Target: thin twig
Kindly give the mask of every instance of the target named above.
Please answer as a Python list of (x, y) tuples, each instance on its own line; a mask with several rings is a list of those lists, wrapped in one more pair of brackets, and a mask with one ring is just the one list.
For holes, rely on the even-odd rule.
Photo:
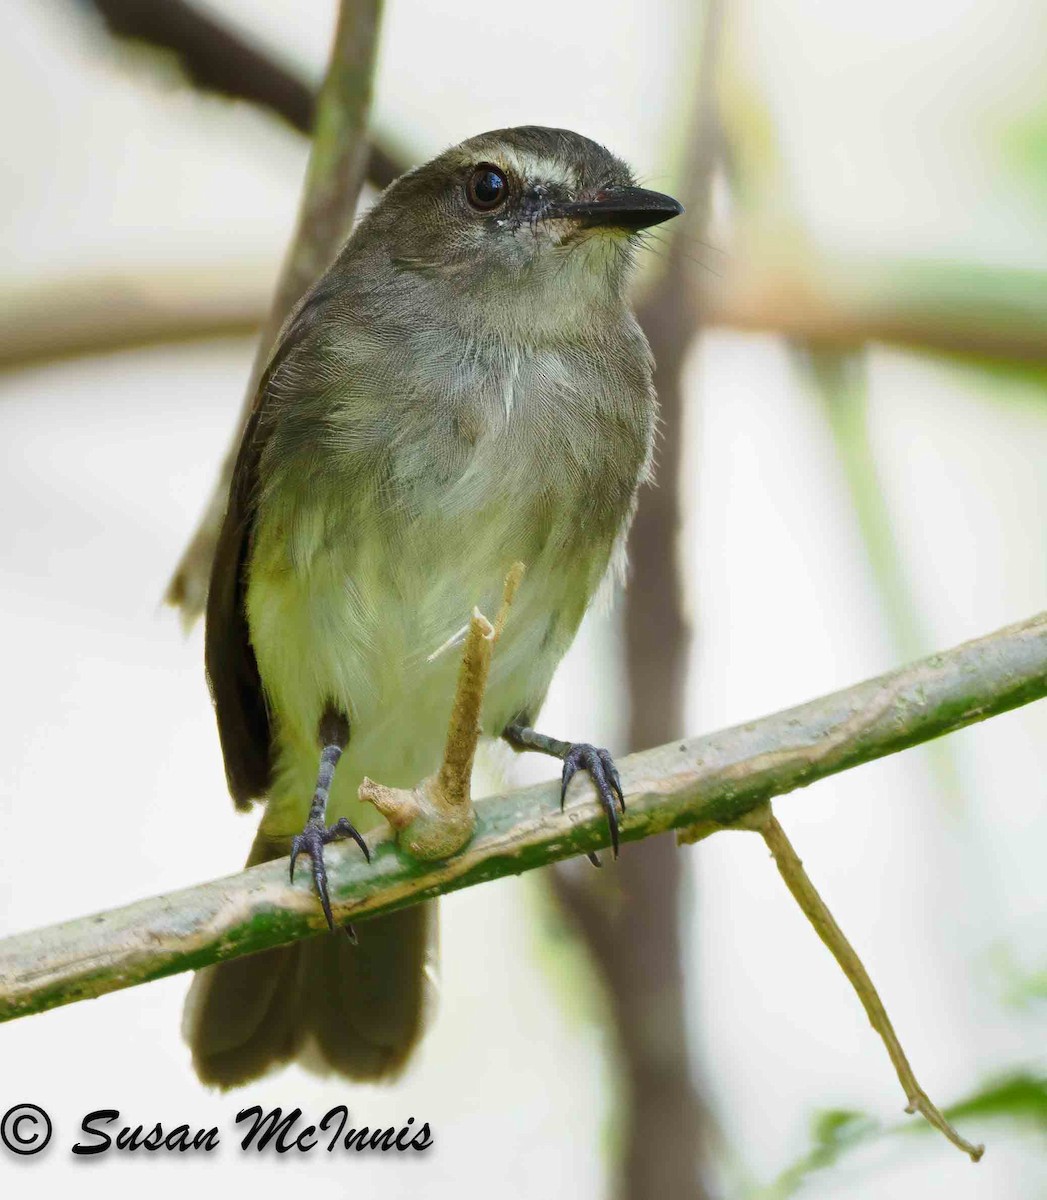
[(804, 869), (802, 862), (767, 802), (752, 813), (747, 823), (760, 832), (773, 855), (780, 874), (800, 907), (849, 980), (864, 1008), (873, 1028), (883, 1041), (908, 1101), (907, 1113), (919, 1112), (952, 1143), (969, 1155), (973, 1162), (979, 1161), (984, 1152), (984, 1145), (975, 1145), (963, 1138), (947, 1120), (918, 1083), (878, 993), (862, 961), (840, 928)]
[[(1046, 613), (881, 677), (745, 725), (628, 756), (618, 763), (628, 807), (620, 825), (622, 841), (633, 841), (675, 829), (694, 839), (715, 832), (774, 796), (1047, 696), (1047, 617)], [(327, 927), (311, 892), (288, 885), (287, 860), (276, 860), (231, 877), (0, 941), (0, 1020), (7, 1020), (306, 937)], [(560, 812), (557, 784), (544, 784), (478, 801), (476, 835), (462, 853), (443, 863), (420, 863), (400, 853), (390, 838), (371, 834), (372, 862), (368, 865), (356, 849), (336, 843), (328, 851), (329, 888), (339, 923), (389, 911), (448, 892), (606, 847), (610, 836), (600, 807), (583, 794)]]

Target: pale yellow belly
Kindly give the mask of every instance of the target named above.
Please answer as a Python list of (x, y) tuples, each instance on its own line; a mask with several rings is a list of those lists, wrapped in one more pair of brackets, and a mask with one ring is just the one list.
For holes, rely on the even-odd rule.
[[(357, 789), (364, 774), (390, 786), (410, 787), (440, 766), (460, 661), (457, 647), (430, 658), (468, 620), (475, 605), (493, 619), (500, 603), (504, 577), (521, 546), (499, 545), (492, 538), (488, 545), (443, 546), (417, 547), (412, 569), (391, 570), (380, 545), (369, 555), (362, 545), (315, 557), (307, 572), (253, 570), (247, 603), (253, 642), (272, 711), (278, 748), (276, 776), (263, 825), (271, 836), (291, 836), (302, 828), (313, 792), (319, 753), (316, 730), (325, 705), (332, 701), (350, 716), (350, 742), (336, 770), (328, 812), (329, 821), (344, 815), (364, 831), (381, 821), (373, 808), (357, 801)], [(594, 585), (606, 566), (607, 552), (565, 570), (552, 548), (529, 565), (495, 656), (483, 713), (484, 733), (494, 737), (519, 713), (537, 714), (556, 666), (573, 637)]]

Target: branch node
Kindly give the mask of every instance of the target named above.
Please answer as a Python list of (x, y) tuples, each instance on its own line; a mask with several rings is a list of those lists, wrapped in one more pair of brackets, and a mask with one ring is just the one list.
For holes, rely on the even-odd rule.
[(477, 743), (482, 730), (480, 717), (493, 649), (507, 622), (510, 607), (525, 570), (523, 563), (514, 563), (505, 580), (502, 602), (496, 621), (492, 624), (478, 608), (474, 608), (464, 646), (442, 765), (436, 775), (425, 778), (411, 790), (391, 788), (365, 778), (357, 791), (360, 800), (374, 804), (397, 832), (398, 845), (415, 858), (433, 860), (448, 858), (463, 848), (472, 837), (476, 820), (469, 786)]
[(708, 820), (689, 825), (677, 831), (676, 836), (677, 845), (695, 844), (715, 833), (725, 831), (750, 831), (761, 832), (770, 811), (770, 801), (761, 801), (757, 805), (729, 821)]

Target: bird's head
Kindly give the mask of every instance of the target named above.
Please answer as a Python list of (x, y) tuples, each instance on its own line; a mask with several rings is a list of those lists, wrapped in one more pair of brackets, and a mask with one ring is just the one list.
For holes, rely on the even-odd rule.
[(466, 316), (494, 312), (501, 323), (571, 324), (594, 305), (621, 304), (638, 233), (683, 212), (680, 204), (669, 196), (637, 187), (629, 168), (601, 145), (568, 130), (531, 126), (489, 132), (469, 139), (400, 178), (385, 191), (357, 231), (382, 252), (395, 272), (422, 277), (447, 291)]

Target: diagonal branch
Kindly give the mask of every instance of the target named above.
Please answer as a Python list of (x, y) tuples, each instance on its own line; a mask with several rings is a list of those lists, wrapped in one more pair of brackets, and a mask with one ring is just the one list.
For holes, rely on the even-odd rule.
[(250, 102), (281, 117), (302, 134), (311, 132), (316, 102), (312, 84), (248, 37), (188, 0), (81, 0), (82, 6), (96, 10), (112, 37), (173, 53), (189, 81), (200, 90)]
[(383, 0), (342, 0), (325, 79), (317, 103), (314, 135), (297, 224), (258, 347), (237, 432), (201, 521), (173, 576), (165, 598), (181, 609), (187, 625), (202, 611), (242, 429), (253, 405), (256, 388), (280, 329), (297, 302), (330, 264), (350, 230), (368, 159), (367, 130)]
[[(888, 674), (751, 723), (632, 755), (619, 763), (628, 809), (620, 829), (623, 840), (633, 841), (673, 829), (695, 841), (743, 817), (769, 798), (1047, 696), (1047, 612)], [(8, 1020), (320, 933), (325, 919), (310, 889), (288, 884), (286, 860), (276, 860), (234, 876), (0, 941), (0, 1020)], [(338, 921), (356, 920), (607, 846), (608, 830), (598, 805), (583, 802), (558, 811), (556, 784), (542, 784), (478, 802), (476, 837), (461, 854), (443, 863), (418, 863), (399, 853), (388, 836), (373, 836), (373, 862), (368, 866), (357, 853), (334, 844), (329, 853), (329, 886)]]
[[(111, 36), (172, 52), (194, 87), (232, 99), (247, 101), (280, 117), (302, 134), (312, 134), (317, 106), (317, 95), (311, 83), (240, 31), (186, 0), (81, 0), (100, 14)], [(405, 169), (380, 145), (370, 146), (366, 178), (375, 187), (382, 190)]]

